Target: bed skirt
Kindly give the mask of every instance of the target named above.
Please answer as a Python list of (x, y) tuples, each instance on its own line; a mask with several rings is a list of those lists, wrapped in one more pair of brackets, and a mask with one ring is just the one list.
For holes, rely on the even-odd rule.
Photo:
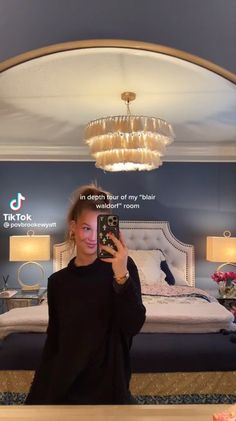
[[(226, 372), (188, 372), (166, 373), (134, 373), (131, 379), (130, 388), (131, 392), (139, 404), (205, 404), (236, 403), (236, 371), (228, 371)], [(29, 390), (34, 375), (34, 371), (24, 370), (14, 370), (10, 371), (0, 371), (0, 405), (18, 405), (23, 404)]]

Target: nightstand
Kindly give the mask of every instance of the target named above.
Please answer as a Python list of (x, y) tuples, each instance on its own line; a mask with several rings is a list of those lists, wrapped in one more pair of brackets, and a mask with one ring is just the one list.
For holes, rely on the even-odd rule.
[(227, 309), (230, 311), (231, 311), (235, 318), (234, 322), (236, 323), (236, 298), (229, 298), (217, 297), (218, 302), (222, 305)]
[(37, 291), (25, 291), (25, 292), (20, 289), (15, 289), (13, 290), (17, 291), (13, 296), (5, 297), (7, 296), (1, 297), (0, 295), (0, 299), (3, 300), (3, 312), (11, 310), (13, 308), (20, 307), (24, 307), (36, 305), (40, 304), (45, 297), (44, 297), (46, 294), (47, 288), (41, 288)]

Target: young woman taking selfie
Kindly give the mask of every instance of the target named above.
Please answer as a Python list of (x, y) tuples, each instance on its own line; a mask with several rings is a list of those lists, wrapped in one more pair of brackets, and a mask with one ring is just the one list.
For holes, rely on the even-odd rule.
[(109, 205), (108, 194), (93, 185), (81, 187), (75, 196), (68, 214), (69, 237), (76, 247), (76, 256), (69, 263), (67, 267), (51, 275), (48, 281), (48, 295), (49, 317), (46, 340), (40, 365), (36, 373), (28, 396), (25, 403), (30, 404), (129, 404), (136, 403), (129, 390), (129, 385), (131, 374), (129, 351), (132, 343), (132, 337), (139, 332), (145, 320), (145, 308), (142, 304), (140, 282), (136, 265), (128, 255), (127, 247), (121, 232), (118, 240), (112, 233), (108, 235), (115, 245), (116, 250), (108, 246), (100, 245), (100, 249), (105, 252), (109, 252), (112, 258), (97, 258), (97, 217), (100, 213), (109, 214), (109, 210), (104, 206), (102, 211), (98, 209), (97, 205)]

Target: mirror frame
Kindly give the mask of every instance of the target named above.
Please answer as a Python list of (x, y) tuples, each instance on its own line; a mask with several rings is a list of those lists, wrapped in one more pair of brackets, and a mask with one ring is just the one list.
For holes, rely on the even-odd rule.
[(141, 41), (118, 39), (92, 39), (90, 40), (85, 40), (73, 41), (55, 44), (50, 45), (29, 51), (6, 60), (0, 63), (0, 73), (25, 62), (48, 55), (60, 52), (72, 50), (94, 48), (101, 48), (99, 47), (108, 48), (123, 48), (149, 51), (163, 54), (181, 59), (197, 65), (209, 70), (236, 84), (236, 74), (235, 74), (220, 66), (207, 60), (181, 50), (153, 43), (149, 43)]

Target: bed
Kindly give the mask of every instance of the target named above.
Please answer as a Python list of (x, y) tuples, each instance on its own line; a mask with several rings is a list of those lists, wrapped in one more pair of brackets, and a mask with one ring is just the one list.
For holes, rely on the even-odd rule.
[[(195, 288), (195, 280), (194, 247), (177, 240), (171, 231), (167, 221), (121, 221), (121, 227), (131, 255), (139, 268), (144, 303), (147, 309), (147, 318), (142, 330), (133, 340), (131, 355), (133, 372), (130, 389), (140, 403), (226, 403), (236, 402), (236, 367), (235, 354), (236, 346), (230, 339), (235, 326), (232, 314), (206, 293)], [(0, 390), (1, 404), (23, 403), (39, 361), (46, 335), (47, 319), (47, 302), (31, 309), (20, 309), (23, 313), (11, 310), (7, 316), (0, 316), (0, 366)], [(53, 245), (53, 270), (56, 271), (64, 267), (73, 256), (66, 243)], [(176, 285), (168, 285), (163, 274), (163, 262), (165, 262), (173, 275)], [(8, 316), (8, 321), (1, 321)]]

